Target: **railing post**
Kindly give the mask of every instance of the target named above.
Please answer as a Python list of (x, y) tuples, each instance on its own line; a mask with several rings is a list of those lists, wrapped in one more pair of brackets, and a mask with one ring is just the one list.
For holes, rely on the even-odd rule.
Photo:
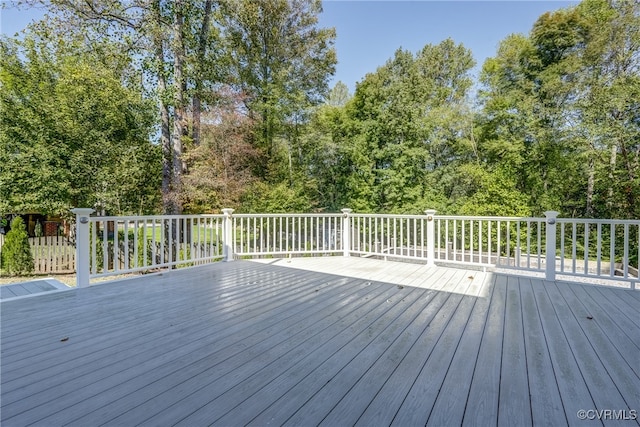
[(221, 209), (224, 215), (223, 224), (223, 258), (225, 262), (233, 261), (234, 254), (233, 241), (233, 227), (232, 214), (234, 210), (230, 208)]
[(70, 211), (76, 215), (76, 287), (79, 288), (84, 287), (89, 285), (90, 269), (90, 247), (89, 217), (94, 211), (94, 209), (88, 208), (75, 208)]
[(351, 225), (350, 214), (352, 210), (348, 208), (341, 209), (343, 216), (342, 233), (343, 255), (345, 257), (349, 257), (351, 248)]
[(546, 254), (545, 263), (546, 261), (545, 278), (548, 281), (554, 281), (556, 272), (556, 219), (559, 212), (553, 211), (546, 211), (544, 213), (546, 217)]
[(437, 211), (432, 209), (429, 209), (424, 211), (427, 216), (427, 265), (431, 266), (435, 265), (435, 215)]

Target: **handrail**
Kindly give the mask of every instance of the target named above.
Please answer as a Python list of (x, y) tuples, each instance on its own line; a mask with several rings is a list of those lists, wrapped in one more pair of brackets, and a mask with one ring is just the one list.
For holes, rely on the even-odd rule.
[(309, 218), (314, 218), (333, 217), (341, 215), (336, 213), (272, 213), (248, 214), (238, 214), (234, 213), (233, 216), (235, 218), (252, 218), (256, 217), (271, 218)]

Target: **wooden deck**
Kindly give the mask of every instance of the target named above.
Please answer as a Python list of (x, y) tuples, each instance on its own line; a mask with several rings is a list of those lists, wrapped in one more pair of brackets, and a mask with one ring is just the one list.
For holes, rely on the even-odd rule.
[[(640, 291), (555, 282), (498, 274), (404, 263), (326, 257), (318, 259), (220, 263), (124, 281), (1, 302), (1, 421), (2, 427), (34, 425), (52, 426), (279, 425), (435, 425), (519, 426), (524, 425), (637, 425), (640, 408)], [(577, 416), (580, 410), (596, 420), (584, 421)]]

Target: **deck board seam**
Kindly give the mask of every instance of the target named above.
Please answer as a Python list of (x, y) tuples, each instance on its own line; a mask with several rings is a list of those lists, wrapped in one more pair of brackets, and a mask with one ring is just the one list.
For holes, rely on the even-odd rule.
[[(262, 366), (261, 368), (255, 371), (250, 374), (245, 378), (239, 382), (225, 389), (225, 391), (218, 394), (217, 397), (212, 400), (209, 400), (205, 405), (209, 404), (217, 399), (221, 398), (232, 389), (240, 384), (244, 381), (252, 378), (259, 373), (266, 370), (267, 366)], [(330, 331), (328, 332), (331, 336), (330, 340), (335, 339), (345, 330), (353, 325), (366, 320), (366, 316), (369, 312), (368, 311), (362, 319), (355, 318), (348, 323), (343, 326), (339, 331), (335, 332)], [(337, 320), (308, 338), (291, 349), (287, 351), (287, 354), (291, 353), (291, 351), (299, 347), (305, 342), (317, 335), (326, 331), (335, 324), (340, 321), (344, 319), (337, 319)], [(377, 298), (381, 297), (384, 299), (389, 298), (387, 297), (383, 296), (387, 294), (392, 295), (396, 293), (390, 288), (379, 294)], [(181, 418), (183, 420), (195, 414), (195, 411)], [(366, 306), (370, 305), (375, 300), (371, 300), (363, 304)], [(293, 366), (297, 366), (301, 363), (301, 360), (297, 360)], [(210, 385), (212, 383), (208, 383), (205, 387)], [(276, 362), (278, 360), (274, 360), (272, 363)], [(379, 317), (379, 316), (374, 319), (374, 321)], [(326, 344), (323, 343), (321, 346)], [(371, 322), (367, 323), (370, 324)]]
[[(325, 315), (323, 318), (328, 316), (329, 315)], [(307, 328), (303, 329), (305, 330), (309, 328), (308, 326)], [(300, 331), (297, 333), (301, 333), (303, 331)], [(370, 288), (368, 291), (370, 292)], [(243, 364), (249, 363), (247, 362)], [(181, 399), (181, 400), (185, 400), (183, 399), (185, 398)], [(357, 292), (356, 291), (356, 293), (357, 293)], [(337, 321), (337, 320), (336, 319), (336, 321)], [(311, 327), (311, 326), (310, 325), (310, 327)], [(324, 330), (324, 329), (323, 328), (323, 330)], [(320, 332), (321, 332), (321, 331), (320, 330)], [(238, 352), (238, 354), (239, 354), (239, 353)], [(226, 375), (226, 374), (225, 373), (225, 375)], [(183, 382), (184, 382), (184, 381), (183, 380)]]
[[(611, 409), (608, 404), (606, 408), (600, 406), (601, 398), (596, 399), (597, 396), (594, 396), (590, 384), (591, 382), (588, 377), (590, 371), (585, 373), (585, 368), (582, 362), (582, 358), (576, 355), (576, 338), (567, 335), (567, 329), (571, 325), (567, 325), (558, 315), (558, 309), (557, 304), (562, 303), (565, 307), (570, 307), (565, 297), (557, 288), (556, 284), (551, 282), (545, 282), (545, 287), (547, 291), (552, 290), (556, 290), (562, 300), (562, 302), (553, 299), (551, 300), (556, 302), (552, 305), (556, 311), (562, 332), (564, 334), (574, 359), (581, 374), (583, 380), (587, 386), (587, 390), (590, 395), (595, 407), (587, 409)], [(584, 333), (578, 322), (574, 312), (569, 308), (570, 316), (573, 318), (569, 322), (575, 321), (578, 325), (578, 327), (584, 335)], [(599, 357), (592, 346), (591, 350), (600, 364), (601, 366), (602, 364)], [(585, 335), (586, 342), (591, 346), (591, 344)], [(605, 400), (608, 400), (609, 396), (605, 396)], [(608, 372), (607, 376), (611, 382)]]
[(558, 377), (557, 366), (553, 363), (553, 359), (550, 348), (549, 344), (548, 331), (545, 330), (543, 323), (540, 318), (540, 310), (539, 303), (536, 297), (533, 287), (534, 286), (529, 280), (529, 285), (534, 302), (536, 306), (536, 311), (538, 314), (538, 320), (540, 324), (540, 329), (546, 345), (546, 352), (549, 359), (552, 372), (558, 394), (563, 411), (566, 423), (569, 425), (569, 421), (567, 417), (567, 408), (564, 402), (564, 398), (558, 382)]
[(487, 308), (483, 328), (482, 335), (478, 346), (478, 350), (476, 355), (476, 359), (474, 363), (474, 368), (471, 374), (471, 380), (469, 385), (469, 389), (466, 396), (462, 419), (463, 424), (466, 417), (463, 415), (467, 413), (467, 407), (469, 403), (469, 399), (471, 394), (473, 379), (475, 377), (478, 361), (480, 358), (480, 351), (485, 334), (487, 330), (487, 327), (491, 305), (493, 302), (493, 298), (495, 290), (496, 278), (492, 277), (491, 289), (491, 293), (489, 297), (490, 302)]
[(458, 298), (458, 300), (455, 304), (455, 307), (452, 308), (450, 312), (451, 314), (439, 333), (434, 345), (431, 349), (428, 355), (425, 356), (424, 362), (421, 367), (412, 384), (408, 389), (408, 391), (398, 408), (390, 424), (396, 423), (396, 419), (400, 413), (401, 409), (405, 404), (407, 397), (410, 395), (411, 391), (415, 386), (418, 379), (421, 375), (431, 356), (435, 350), (438, 343), (439, 343), (450, 324), (453, 317), (462, 303), (463, 297), (458, 294), (452, 293), (447, 300), (453, 296)]
[[(292, 297), (291, 301), (295, 301), (297, 297)], [(242, 319), (243, 322), (246, 323), (247, 319)], [(157, 338), (155, 339), (157, 340), (161, 338), (161, 337)], [(104, 357), (108, 358), (108, 354)], [(322, 281), (322, 279), (319, 279), (319, 281)]]

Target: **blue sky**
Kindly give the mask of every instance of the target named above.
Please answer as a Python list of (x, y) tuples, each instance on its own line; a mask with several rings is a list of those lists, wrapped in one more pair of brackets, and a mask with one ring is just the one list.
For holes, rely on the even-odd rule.
[[(320, 26), (335, 27), (337, 32), (336, 46), (338, 57), (338, 65), (331, 85), (340, 80), (347, 84), (352, 93), (357, 83), (369, 72), (373, 72), (387, 61), (400, 46), (415, 53), (427, 44), (436, 44), (449, 37), (471, 49), (477, 62), (476, 73), (487, 57), (493, 56), (500, 41), (512, 33), (528, 33), (539, 16), (545, 12), (575, 5), (577, 1), (523, 1), (519, 0), (505, 1), (360, 1), (326, 0), (323, 4), (324, 11), (320, 17)], [(0, 31), (4, 34), (12, 35), (26, 26), (31, 20), (41, 18), (43, 10), (7, 8), (5, 2), (5, 8), (0, 9)]]
[(449, 37), (472, 51), (477, 64), (475, 72), (479, 70), (485, 59), (495, 55), (499, 42), (511, 33), (523, 33), (528, 34), (537, 18), (545, 12), (575, 5), (576, 1), (340, 1), (335, 0), (323, 2), (324, 11), (320, 19), (321, 26), (334, 26), (337, 32), (336, 47), (338, 58), (337, 71), (333, 81), (343, 80), (353, 93), (356, 84), (369, 72), (373, 72), (391, 58), (396, 50), (401, 47), (414, 53), (420, 50), (427, 44), (436, 44)]

